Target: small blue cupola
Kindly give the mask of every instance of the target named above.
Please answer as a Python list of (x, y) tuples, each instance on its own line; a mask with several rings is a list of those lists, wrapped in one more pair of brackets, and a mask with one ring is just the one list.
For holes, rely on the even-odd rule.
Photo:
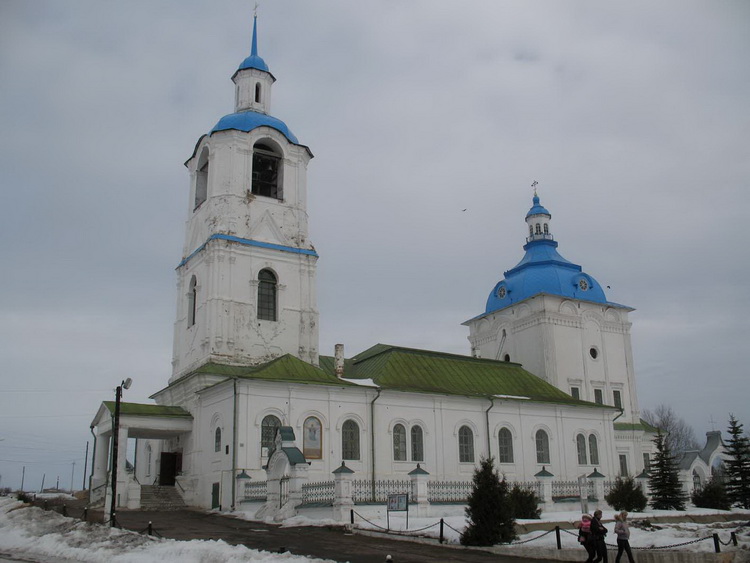
[(504, 273), (504, 279), (497, 283), (488, 297), (485, 314), (502, 309), (539, 294), (548, 294), (597, 303), (609, 304), (601, 286), (593, 277), (584, 272), (580, 266), (565, 259), (557, 251), (558, 243), (554, 239), (550, 227), (551, 213), (541, 205), (539, 195), (535, 192), (532, 200), (533, 204), (525, 218), (528, 228), (528, 235), (524, 246), (525, 254), (522, 260), (514, 267)]
[(299, 144), (299, 141), (283, 121), (271, 115), (271, 92), (272, 86), (276, 79), (270, 72), (266, 63), (258, 54), (257, 15), (253, 21), (251, 53), (242, 63), (232, 77), (235, 87), (235, 108), (233, 113), (223, 116), (211, 130), (209, 135), (219, 132), (232, 130), (248, 132), (261, 127), (268, 127), (276, 130), (285, 136), (290, 143)]

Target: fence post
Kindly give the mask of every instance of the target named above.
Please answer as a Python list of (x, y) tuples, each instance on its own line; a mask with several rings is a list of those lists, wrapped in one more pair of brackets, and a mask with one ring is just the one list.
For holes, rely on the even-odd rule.
[(718, 533), (714, 533), (713, 535), (713, 539), (715, 551), (716, 553), (720, 553), (720, 545)]
[(442, 517), (440, 520), (440, 524), (439, 543), (442, 544), (444, 540), (444, 520)]
[(87, 515), (88, 509), (86, 506), (83, 510), (82, 519), (83, 521), (87, 521)]
[(738, 546), (738, 544), (736, 534), (733, 530), (730, 534), (731, 540), (734, 546)]
[(353, 527), (354, 523), (354, 510), (352, 509), (350, 509), (350, 523)]
[(152, 521), (149, 521), (148, 524), (147, 532), (150, 537), (153, 534)]
[(346, 510), (352, 510), (354, 504), (353, 497), (352, 476), (354, 471), (344, 465), (346, 464), (342, 461), (342, 465), (332, 472), (334, 476), (334, 494), (333, 511), (334, 519), (338, 521), (345, 521)]
[(48, 502), (45, 498), (44, 503), (44, 509), (45, 511), (48, 510)]
[(556, 537), (557, 549), (560, 550), (562, 549), (561, 543), (560, 528), (559, 526), (555, 526), (555, 533)]

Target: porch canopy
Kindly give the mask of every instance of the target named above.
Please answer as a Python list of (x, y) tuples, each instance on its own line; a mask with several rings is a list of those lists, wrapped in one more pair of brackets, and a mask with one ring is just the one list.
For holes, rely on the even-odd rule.
[[(191, 431), (193, 418), (191, 414), (181, 407), (160, 405), (121, 402), (119, 423), (120, 429), (127, 428), (127, 437), (131, 438), (152, 439), (169, 439)], [(97, 430), (97, 435), (111, 435), (115, 408), (115, 401), (103, 401), (91, 424), (91, 428)]]

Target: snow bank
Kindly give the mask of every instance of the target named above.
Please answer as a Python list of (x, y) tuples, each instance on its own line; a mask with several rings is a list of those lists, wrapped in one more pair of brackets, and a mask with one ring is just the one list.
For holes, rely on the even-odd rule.
[(280, 562), (309, 563), (327, 563), (323, 560), (287, 554), (273, 554), (240, 546), (233, 546), (221, 541), (204, 540), (182, 541), (155, 538), (101, 525), (82, 522), (62, 516), (54, 512), (28, 506), (9, 498), (2, 498), (0, 502), (0, 552), (45, 561), (52, 559), (91, 562), (111, 561), (115, 563), (160, 563), (178, 560), (182, 563), (275, 563)]

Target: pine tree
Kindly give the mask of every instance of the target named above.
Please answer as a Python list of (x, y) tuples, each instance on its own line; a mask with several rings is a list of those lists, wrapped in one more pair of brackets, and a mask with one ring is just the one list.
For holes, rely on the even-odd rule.
[(750, 508), (750, 440), (743, 432), (743, 426), (730, 414), (728, 434), (732, 437), (728, 440), (726, 447), (727, 458), (726, 463), (726, 489), (728, 498), (733, 505), (738, 505), (746, 509)]
[(678, 470), (676, 458), (672, 454), (662, 434), (659, 432), (654, 440), (656, 451), (652, 465), (649, 480), (649, 484), (651, 491), (651, 506), (655, 509), (670, 510), (668, 509), (685, 510), (686, 495), (679, 480)]
[(475, 545), (488, 546), (503, 542), (511, 542), (516, 536), (514, 527), (515, 522), (511, 514), (511, 508), (508, 496), (508, 486), (505, 479), (500, 480), (494, 466), (494, 461), (492, 457), (480, 460), (480, 467), (475, 470), (473, 478), (473, 488), (468, 500), (468, 504), (465, 513), (469, 523), (461, 538), (461, 544), (466, 545)]

